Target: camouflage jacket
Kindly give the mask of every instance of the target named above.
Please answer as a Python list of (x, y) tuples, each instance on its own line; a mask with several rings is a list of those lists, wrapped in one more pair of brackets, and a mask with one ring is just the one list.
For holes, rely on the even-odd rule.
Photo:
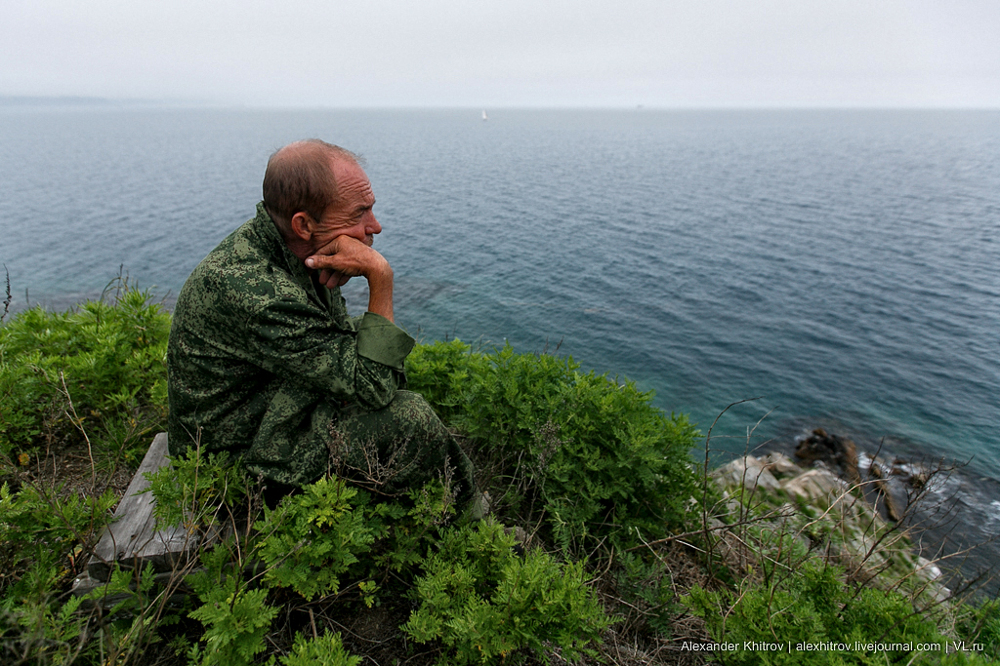
[(327, 469), (329, 427), (345, 405), (374, 410), (387, 405), (405, 384), (403, 361), (415, 343), (411, 337), (386, 319), (369, 311), (359, 318), (350, 318), (340, 291), (317, 287), (304, 263), (290, 252), (261, 203), (255, 217), (233, 232), (196, 267), (181, 290), (174, 311), (167, 354), (169, 405), (168, 435), (171, 455), (178, 455), (199, 440), (203, 451), (227, 451), (240, 458), (251, 472), (282, 483), (300, 485), (317, 479)]

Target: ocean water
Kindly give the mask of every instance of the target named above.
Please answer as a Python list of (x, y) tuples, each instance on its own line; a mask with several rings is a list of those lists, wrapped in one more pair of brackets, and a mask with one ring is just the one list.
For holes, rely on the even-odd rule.
[[(0, 108), (0, 259), (9, 270), (15, 309), (35, 301), (59, 308), (98, 294), (122, 265), (131, 277), (169, 302), (193, 267), (223, 237), (253, 214), (268, 154), (291, 140), (317, 136), (359, 152), (366, 158), (384, 231), (375, 244), (395, 268), (398, 322), (425, 340), (457, 337), (485, 349), (508, 341), (518, 351), (568, 354), (588, 369), (634, 379), (663, 409), (689, 413), (705, 432), (730, 403), (757, 397), (726, 412), (713, 431), (712, 449), (733, 453), (750, 446), (790, 447), (796, 437), (816, 426), (854, 437), (863, 448), (967, 462), (968, 479), (1000, 480), (1000, 111), (561, 111), (491, 110), (488, 123), (477, 110), (285, 111), (226, 109)], [(1000, 504), (978, 503), (994, 533), (1000, 525)], [(344, 288), (354, 308), (364, 308), (364, 285)]]

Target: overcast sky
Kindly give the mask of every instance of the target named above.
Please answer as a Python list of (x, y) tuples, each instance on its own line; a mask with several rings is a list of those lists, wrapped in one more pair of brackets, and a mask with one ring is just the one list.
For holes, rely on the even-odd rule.
[(352, 107), (406, 106), (743, 107), (805, 106), (932, 107), (1000, 107), (1000, 0), (617, 0), (282, 0), (0, 0), (0, 95), (60, 95), (205, 101), (222, 104)]

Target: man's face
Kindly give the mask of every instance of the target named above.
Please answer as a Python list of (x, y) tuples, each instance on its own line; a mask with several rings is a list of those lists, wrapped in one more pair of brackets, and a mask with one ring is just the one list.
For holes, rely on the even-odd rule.
[(369, 180), (361, 167), (345, 159), (338, 159), (333, 162), (332, 167), (338, 190), (338, 201), (327, 208), (314, 230), (312, 240), (313, 250), (319, 249), (339, 236), (348, 235), (371, 247), (373, 243), (373, 236), (381, 232), (381, 227), (373, 213), (375, 199)]

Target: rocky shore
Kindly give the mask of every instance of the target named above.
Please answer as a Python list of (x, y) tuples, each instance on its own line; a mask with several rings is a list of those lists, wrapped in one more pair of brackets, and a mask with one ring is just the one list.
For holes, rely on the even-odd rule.
[[(970, 585), (979, 588), (981, 594), (990, 597), (1000, 594), (1000, 576), (997, 565), (1000, 560), (1000, 481), (984, 475), (966, 461), (950, 460), (911, 441), (892, 437), (876, 437), (842, 423), (817, 428), (801, 423), (754, 452), (761, 459), (767, 454), (782, 453), (804, 469), (815, 468), (830, 471), (847, 483), (860, 484), (860, 490), (882, 518), (893, 524), (901, 523), (913, 539), (915, 552), (937, 562), (955, 588)], [(857, 478), (850, 469), (854, 460), (857, 470)]]
[(748, 455), (734, 460), (711, 473), (727, 504), (728, 522), (735, 516), (759, 516), (758, 520), (794, 535), (808, 551), (822, 553), (843, 566), (851, 579), (883, 587), (904, 587), (931, 604), (951, 597), (953, 588), (962, 586), (961, 577), (921, 553), (920, 509), (937, 471), (899, 459), (885, 460), (860, 452), (853, 441), (817, 429), (799, 441), (795, 451), (796, 460), (781, 452), (771, 452), (759, 457)]

